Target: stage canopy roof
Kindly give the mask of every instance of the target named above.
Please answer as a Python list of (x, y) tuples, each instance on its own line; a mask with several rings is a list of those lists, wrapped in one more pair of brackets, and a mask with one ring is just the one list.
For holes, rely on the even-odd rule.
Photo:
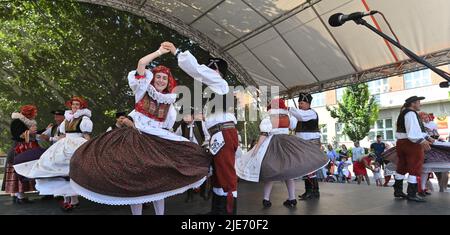
[[(450, 63), (450, 1), (446, 0), (310, 0), (80, 0), (78, 1), (103, 5), (130, 12), (166, 26), (198, 43), (212, 54), (226, 59), (230, 64), (230, 68), (245, 85), (279, 85), (283, 95), (295, 96), (298, 91), (317, 92), (336, 88), (357, 82), (363, 82), (423, 69), (421, 65), (411, 61), (399, 50), (363, 26), (359, 26), (352, 22), (348, 22), (341, 27), (333, 28), (328, 25), (328, 18), (333, 14), (339, 12), (346, 14), (358, 11), (378, 10), (385, 15), (403, 45), (435, 65), (441, 65)], [(376, 14), (374, 18), (366, 17), (367, 21), (391, 36), (387, 26), (380, 16)]]

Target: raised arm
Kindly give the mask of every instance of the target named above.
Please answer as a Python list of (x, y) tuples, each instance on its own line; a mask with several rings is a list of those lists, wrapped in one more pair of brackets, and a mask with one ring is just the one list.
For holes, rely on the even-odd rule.
[(301, 121), (308, 121), (313, 119), (317, 119), (317, 114), (312, 110), (311, 109), (307, 110), (303, 110), (296, 108), (290, 107), (288, 112), (298, 120)]
[(170, 52), (170, 51), (162, 46), (160, 46), (160, 48), (156, 51), (149, 54), (141, 58), (138, 62), (137, 68), (136, 70), (138, 74), (139, 75), (144, 76), (145, 74), (145, 67), (151, 62), (155, 59), (162, 55), (167, 53)]
[(207, 85), (214, 92), (220, 95), (223, 95), (229, 92), (228, 84), (221, 76), (218, 71), (212, 69), (203, 64), (201, 65), (198, 63), (196, 58), (188, 51), (182, 52), (178, 49), (172, 43), (168, 42), (164, 42), (162, 45), (177, 57), (179, 67), (191, 77)]

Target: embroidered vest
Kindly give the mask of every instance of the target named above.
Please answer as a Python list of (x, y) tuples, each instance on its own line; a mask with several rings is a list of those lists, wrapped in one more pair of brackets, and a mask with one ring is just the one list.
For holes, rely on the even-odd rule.
[(65, 121), (65, 133), (82, 133), (81, 129), (80, 128), (81, 123), (84, 116), (82, 116), (78, 118), (74, 118), (71, 122)]
[(272, 128), (289, 128), (290, 124), (290, 120), (288, 115), (270, 115), (270, 119), (272, 124)]
[(406, 132), (405, 119), (405, 115), (409, 112), (414, 112), (416, 116), (420, 126), (421, 131), (425, 133), (426, 131), (425, 127), (419, 116), (416, 111), (409, 109), (404, 109), (400, 114), (398, 117), (397, 122), (397, 132), (402, 133), (408, 133)]
[(143, 98), (137, 103), (135, 105), (135, 110), (140, 113), (141, 113), (150, 118), (161, 122), (165, 121), (166, 118), (170, 107), (170, 104), (159, 103), (155, 100), (151, 98), (148, 94), (145, 94)]

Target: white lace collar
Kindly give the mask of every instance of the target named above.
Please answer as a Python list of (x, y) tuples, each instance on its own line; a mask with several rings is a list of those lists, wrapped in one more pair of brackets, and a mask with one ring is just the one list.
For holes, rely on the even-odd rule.
[(86, 116), (90, 118), (91, 116), (91, 111), (89, 109), (85, 108), (86, 109), (80, 109), (78, 110), (73, 114), (71, 110), (66, 110), (64, 115), (66, 120), (70, 122), (71, 121), (75, 118), (78, 118), (82, 116)]
[(158, 103), (171, 104), (175, 103), (177, 96), (177, 94), (173, 93), (164, 94), (159, 92), (151, 85), (149, 85), (147, 91), (148, 95), (153, 99), (157, 101)]
[(22, 114), (20, 113), (15, 113), (17, 112), (13, 113), (12, 112), (11, 118), (14, 119), (18, 119), (20, 120), (29, 128), (34, 125), (35, 127), (37, 124), (35, 120), (31, 120), (27, 118)]

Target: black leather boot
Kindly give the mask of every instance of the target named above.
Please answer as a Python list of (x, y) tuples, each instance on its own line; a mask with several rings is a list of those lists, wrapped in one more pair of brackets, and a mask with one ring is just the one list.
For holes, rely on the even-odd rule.
[(418, 184), (417, 183), (413, 184), (414, 183), (408, 183), (407, 192), (407, 200), (411, 201), (420, 202), (426, 202), (426, 200), (422, 198), (417, 196), (418, 186)]
[(219, 211), (219, 204), (220, 196), (219, 196), (214, 193), (212, 193), (212, 197), (211, 210), (210, 212), (206, 213), (206, 215), (218, 215)]
[(227, 215), (229, 214), (227, 210), (227, 196), (217, 196), (217, 214), (215, 215)]
[(305, 193), (301, 195), (299, 195), (299, 200), (309, 200), (313, 198), (313, 190), (312, 192), (313, 187), (312, 183), (312, 179), (306, 179), (304, 180), (305, 184)]
[(312, 191), (313, 197), (317, 199), (320, 198), (319, 185), (318, 180), (317, 178), (313, 178), (312, 181)]
[(233, 197), (233, 213), (231, 214), (236, 215), (237, 215), (237, 197)]
[(408, 196), (404, 193), (403, 192), (403, 180), (395, 180), (395, 182), (393, 186), (394, 190), (394, 197), (399, 198), (405, 198)]

